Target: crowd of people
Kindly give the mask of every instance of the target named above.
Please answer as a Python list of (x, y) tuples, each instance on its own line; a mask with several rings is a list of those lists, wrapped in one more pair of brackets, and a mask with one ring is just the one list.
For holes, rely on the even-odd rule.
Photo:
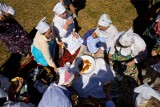
[(28, 34), (18, 23), (14, 18), (15, 11), (12, 7), (0, 2), (0, 39), (12, 53), (18, 53), (23, 56), (28, 56), (32, 57), (31, 61), (24, 66), (13, 76), (8, 76), (6, 71), (5, 72), (0, 71), (0, 106), (5, 107), (81, 107), (160, 107), (160, 38), (160, 13), (157, 13), (153, 23), (144, 31), (143, 35), (134, 32), (134, 28), (130, 28), (126, 31), (118, 31), (116, 27), (113, 23), (109, 15), (105, 13), (101, 15), (97, 23), (97, 27), (89, 29), (83, 36), (80, 36), (76, 30), (74, 19), (77, 17), (72, 1), (73, 0), (60, 0), (53, 8), (54, 15), (52, 24), (46, 23), (46, 17), (42, 18), (35, 27), (36, 31), (33, 40), (30, 39)]

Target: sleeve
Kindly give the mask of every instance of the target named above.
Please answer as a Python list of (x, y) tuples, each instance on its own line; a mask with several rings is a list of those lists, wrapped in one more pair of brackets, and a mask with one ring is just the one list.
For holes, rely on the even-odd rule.
[(42, 45), (40, 45), (41, 50), (43, 55), (47, 62), (49, 66), (54, 67), (56, 66), (54, 62), (52, 57), (51, 56), (50, 52), (49, 45), (48, 43), (42, 43)]
[(148, 53), (145, 42), (141, 39), (142, 40), (138, 40), (137, 38), (137, 43), (133, 45), (135, 45), (134, 48), (134, 52), (133, 50), (135, 57), (134, 61), (137, 63), (141, 62), (143, 60), (147, 57)]
[(7, 4), (1, 4), (1, 13), (11, 13), (9, 14), (14, 15), (15, 14), (15, 10), (11, 7), (6, 5)]
[(55, 17), (53, 20), (54, 29), (56, 34), (57, 34), (61, 37), (65, 37), (66, 33), (67, 35), (67, 29), (66, 31), (63, 27), (64, 25), (58, 20), (56, 16)]

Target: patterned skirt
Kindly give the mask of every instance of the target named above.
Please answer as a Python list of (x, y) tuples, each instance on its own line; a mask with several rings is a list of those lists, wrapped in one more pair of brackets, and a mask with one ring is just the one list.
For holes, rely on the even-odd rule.
[[(138, 70), (137, 65), (134, 64), (133, 66), (127, 66), (125, 72), (124, 70), (124, 75), (127, 75), (135, 79), (138, 83), (139, 85), (140, 83), (140, 81), (138, 77)], [(112, 58), (112, 60), (116, 60), (121, 62), (125, 62), (133, 58), (129, 55), (127, 56), (125, 56), (121, 55), (119, 51), (118, 53), (115, 53)]]
[(27, 32), (23, 30), (22, 26), (14, 19), (12, 18), (13, 19), (8, 19), (2, 22), (0, 22), (0, 39), (8, 48), (11, 52), (15, 53), (19, 53), (23, 55), (25, 55), (29, 52), (31, 44), (31, 39), (30, 41), (29, 36)]

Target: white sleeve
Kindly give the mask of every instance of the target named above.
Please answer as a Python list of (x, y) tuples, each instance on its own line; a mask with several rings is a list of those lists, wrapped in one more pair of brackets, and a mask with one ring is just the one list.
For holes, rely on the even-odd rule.
[(54, 29), (56, 34), (57, 34), (61, 37), (65, 37), (66, 33), (67, 35), (67, 29), (66, 31), (63, 27), (65, 26), (57, 19), (56, 15), (53, 20)]

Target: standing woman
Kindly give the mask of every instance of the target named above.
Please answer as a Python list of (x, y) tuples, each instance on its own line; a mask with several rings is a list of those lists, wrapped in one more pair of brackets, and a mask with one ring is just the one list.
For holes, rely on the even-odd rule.
[(15, 11), (12, 7), (8, 6), (7, 5), (0, 2), (0, 39), (8, 48), (11, 52), (16, 53), (20, 53), (22, 55), (26, 56), (30, 51), (31, 41), (28, 37), (28, 35), (26, 31), (24, 31), (24, 29), (22, 27), (13, 17), (15, 15)]

